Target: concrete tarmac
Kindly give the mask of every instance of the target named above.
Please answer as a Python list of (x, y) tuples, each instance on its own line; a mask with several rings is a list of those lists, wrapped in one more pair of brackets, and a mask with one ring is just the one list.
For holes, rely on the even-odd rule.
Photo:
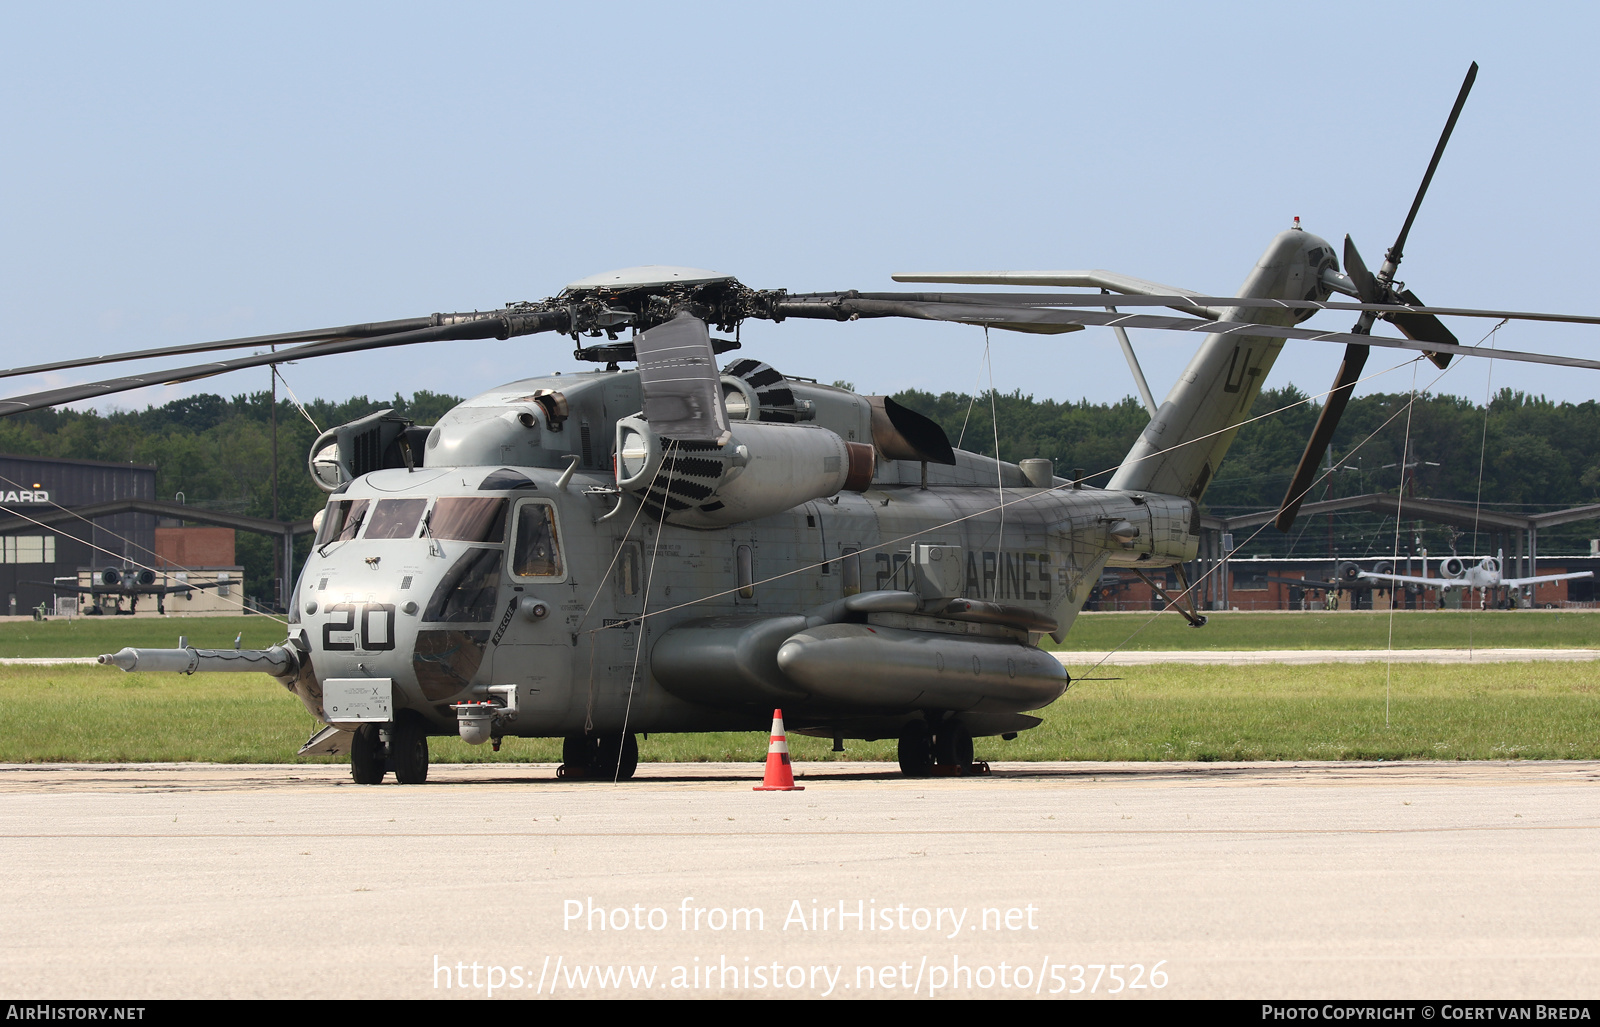
[(643, 765), (633, 783), (557, 782), (549, 765), (434, 766), (427, 786), (355, 787), (341, 765), (0, 766), (0, 856), (9, 876), (0, 908), (0, 989), (12, 997), (134, 1000), (159, 997), (388, 998), (707, 997), (877, 997), (1590, 998), (1600, 995), (1600, 762), (1501, 763), (997, 764), (989, 777), (907, 780), (883, 763), (802, 764), (803, 792), (755, 793), (755, 765)]

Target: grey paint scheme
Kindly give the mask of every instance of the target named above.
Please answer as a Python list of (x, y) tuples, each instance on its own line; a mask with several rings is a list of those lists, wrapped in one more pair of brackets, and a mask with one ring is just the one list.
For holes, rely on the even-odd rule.
[[(423, 468), (379, 470), (354, 481), (336, 499), (502, 495), (513, 502), (505, 550), (522, 504), (551, 503), (565, 563), (559, 578), (518, 580), (502, 574), (491, 615), (471, 624), (422, 624), (429, 596), (473, 544), (424, 538), (330, 542), (313, 552), (297, 585), (291, 634), (307, 654), (298, 673), (284, 682), (321, 718), (321, 678), (391, 677), (396, 707), (417, 711), (441, 734), (457, 730), (449, 702), (482, 693), (489, 685), (516, 685), (517, 717), (502, 724), (504, 734), (530, 736), (765, 728), (774, 705), (783, 705), (792, 728), (810, 733), (883, 738), (926, 712), (956, 716), (974, 735), (1019, 730), (1039, 722), (1022, 713), (1050, 703), (1065, 686), (1025, 629), (942, 617), (917, 587), (905, 555), (916, 544), (960, 547), (967, 569), (963, 597), (1024, 608), (1068, 630), (1107, 563), (1158, 568), (1194, 558), (1199, 535), (1194, 499), (1230, 442), (1282, 342), (1209, 336), (1108, 489), (1034, 487), (1016, 465), (960, 450), (950, 466), (880, 459), (870, 488), (823, 497), (759, 519), (708, 529), (674, 525), (634, 496), (616, 493), (610, 450), (617, 422), (641, 408), (637, 371), (601, 372), (520, 380), (463, 403), (441, 420), (428, 439)], [(1300, 231), (1278, 236), (1240, 293), (1302, 298), (1319, 290), (1318, 266), (1332, 260), (1332, 246)], [(477, 633), (485, 654), (457, 692), (424, 694), (416, 668), (457, 651), (413, 657), (422, 630)], [(868, 428), (860, 397), (830, 389), (811, 422), (851, 440)], [(569, 414), (557, 432), (534, 399), (548, 389), (563, 393)], [(529, 478), (529, 488), (485, 491), (479, 485), (510, 467)], [(847, 615), (846, 560), (859, 560), (859, 609)], [(643, 587), (627, 595), (623, 560)], [(395, 611), (392, 636), (382, 626), (384, 607)], [(740, 580), (741, 547), (754, 583)], [(1162, 448), (1212, 435), (1172, 454)], [(371, 649), (362, 626), (378, 624)], [(578, 468), (558, 487), (573, 454)], [(796, 383), (797, 395), (827, 388)]]
[[(1272, 338), (1209, 334), (1109, 483), (1111, 489), (1144, 489), (1199, 498), (1250, 409), (1285, 341)], [(1277, 235), (1237, 295), (1244, 297), (1325, 300), (1331, 292), (1322, 277), (1323, 270), (1338, 270), (1334, 248), (1325, 239), (1293, 228)], [(1251, 320), (1288, 327), (1307, 319), (1313, 310), (1231, 309), (1220, 312), (1220, 320)]]

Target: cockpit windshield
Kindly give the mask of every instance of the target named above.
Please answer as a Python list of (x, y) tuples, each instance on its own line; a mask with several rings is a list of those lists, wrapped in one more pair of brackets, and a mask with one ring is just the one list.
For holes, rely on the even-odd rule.
[(347, 541), (355, 538), (365, 518), (369, 502), (366, 498), (356, 500), (335, 500), (328, 503), (324, 513), (322, 526), (316, 542), (319, 547), (334, 541)]
[(428, 501), (424, 498), (386, 499), (377, 502), (371, 515), (364, 537), (368, 539), (406, 539), (414, 536)]
[(504, 539), (508, 500), (503, 498), (481, 497), (444, 497), (437, 501), (428, 521), (428, 531), (434, 538), (483, 543), (502, 543)]

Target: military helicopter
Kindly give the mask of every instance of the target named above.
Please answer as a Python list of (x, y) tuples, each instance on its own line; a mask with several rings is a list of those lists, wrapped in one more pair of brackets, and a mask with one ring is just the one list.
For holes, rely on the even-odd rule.
[[(1197, 555), (1200, 501), (1286, 339), (1344, 343), (1347, 355), (1301, 466), (1315, 469), (1370, 346), (1420, 351), (1442, 366), (1459, 354), (1600, 369), (1600, 361), (1461, 346), (1439, 315), (1600, 323), (1600, 318), (1426, 307), (1394, 277), (1411, 224), (1473, 79), (1469, 73), (1400, 236), (1374, 275), (1346, 237), (1342, 273), (1334, 245), (1296, 225), (1274, 237), (1236, 297), (1212, 297), (1105, 271), (905, 274), (898, 281), (1101, 289), (1097, 292), (794, 293), (749, 288), (730, 275), (686, 267), (637, 267), (582, 278), (547, 300), (477, 311), (180, 346), (9, 371), (7, 375), (126, 359), (283, 344), (290, 348), (0, 400), (0, 415), (287, 360), (436, 341), (565, 333), (596, 371), (520, 379), (465, 401), (429, 427), (381, 410), (317, 438), (308, 471), (330, 496), (291, 599), (287, 640), (266, 650), (125, 649), (100, 661), (129, 670), (269, 672), (325, 724), (300, 752), (349, 755), (355, 782), (426, 781), (429, 735), (456, 734), (476, 745), (518, 736), (564, 738), (562, 775), (628, 779), (637, 767), (636, 733), (765, 729), (780, 706), (791, 730), (824, 738), (897, 738), (900, 768), (910, 776), (974, 771), (973, 737), (1015, 737), (1070, 685), (1065, 669), (1039, 642), (1063, 638), (1107, 567), (1177, 568)], [(1104, 490), (1055, 475), (1047, 459), (1012, 463), (954, 448), (937, 424), (887, 399), (820, 384), (743, 355), (718, 369), (746, 319), (906, 317), (1052, 335), (1100, 325), (1199, 332), (1204, 341)], [(1322, 308), (1358, 313), (1351, 333), (1295, 328)], [(1285, 527), (1313, 482), (1298, 474), (1278, 522)], [(1107, 311), (1115, 304), (1172, 307), (1179, 316)], [(1370, 334), (1378, 318), (1397, 326), (1400, 338)]]

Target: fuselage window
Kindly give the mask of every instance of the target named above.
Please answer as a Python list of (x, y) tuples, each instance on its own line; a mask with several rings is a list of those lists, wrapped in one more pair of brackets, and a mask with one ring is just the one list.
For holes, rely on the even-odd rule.
[(383, 499), (376, 503), (370, 516), (364, 537), (369, 540), (376, 539), (408, 539), (415, 534), (428, 500), (422, 498)]
[(472, 542), (503, 543), (508, 501), (502, 498), (482, 497), (446, 497), (438, 500), (428, 518), (428, 531), (434, 538)]
[(516, 577), (561, 577), (564, 572), (561, 558), (557, 528), (553, 507), (544, 503), (528, 503), (518, 508), (512, 572)]

